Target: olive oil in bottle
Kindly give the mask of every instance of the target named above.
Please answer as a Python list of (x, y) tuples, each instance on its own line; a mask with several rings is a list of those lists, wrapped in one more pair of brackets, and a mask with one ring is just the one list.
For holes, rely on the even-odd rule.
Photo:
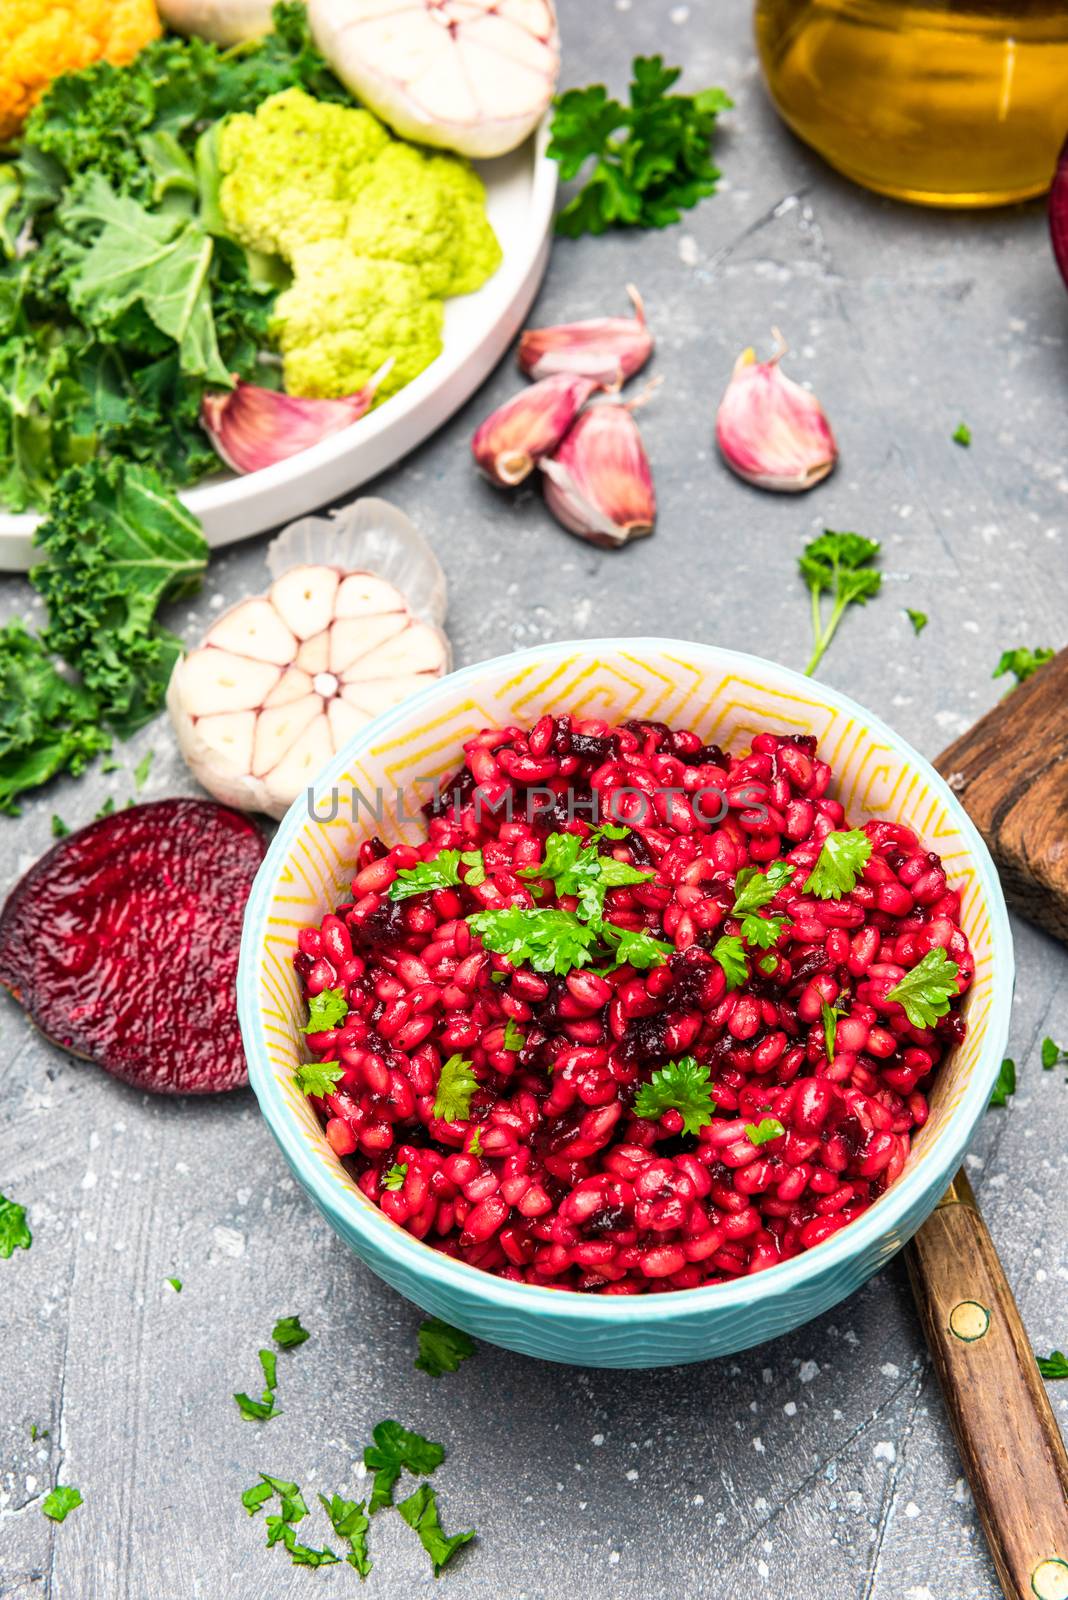
[(870, 188), (906, 200), (939, 206), (976, 207), (1017, 201), (1046, 191), (1068, 129), (1068, 5), (1062, 0), (948, 0), (941, 4), (902, 0), (757, 0), (755, 25), (758, 48), (772, 99), (790, 127), (844, 175)]

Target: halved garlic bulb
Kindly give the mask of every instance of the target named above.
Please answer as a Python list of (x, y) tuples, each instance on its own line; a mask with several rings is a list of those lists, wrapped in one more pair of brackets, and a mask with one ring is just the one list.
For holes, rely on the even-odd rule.
[[(223, 803), (279, 817), (313, 782), (338, 749), (372, 719), (449, 670), (449, 648), (436, 620), (415, 615), (404, 593), (382, 574), (337, 563), (338, 552), (380, 544), (407, 519), (383, 502), (363, 501), (349, 511), (365, 515), (363, 529), (321, 519), (306, 519), (275, 541), (275, 549), (297, 532), (302, 548), (316, 541), (331, 560), (299, 561), (279, 572), (266, 595), (241, 601), (217, 620), (198, 647), (177, 662), (168, 687), (167, 704), (185, 760), (204, 787)], [(419, 587), (444, 597), (440, 567), (409, 523), (394, 563), (400, 569), (421, 558), (433, 568)], [(388, 517), (366, 518), (367, 507), (379, 507)]]

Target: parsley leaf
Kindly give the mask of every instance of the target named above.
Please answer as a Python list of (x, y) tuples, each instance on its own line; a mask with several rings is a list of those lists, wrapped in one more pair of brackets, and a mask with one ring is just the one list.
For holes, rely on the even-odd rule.
[(433, 1117), (450, 1123), (466, 1119), (469, 1115), (471, 1100), (479, 1085), (471, 1063), (458, 1054), (454, 1054), (442, 1066), (436, 1089), (433, 1111)]
[(460, 853), (460, 862), (469, 869), (463, 880), (469, 887), (476, 887), (484, 883), (487, 874), (482, 850), (471, 850)]
[(751, 913), (744, 917), (741, 924), (741, 938), (752, 947), (766, 950), (772, 948), (778, 941), (785, 929), (793, 926), (792, 922), (784, 915), (774, 915), (765, 918)]
[(373, 1428), (373, 1444), (366, 1447), (364, 1453), (364, 1465), (375, 1474), (369, 1508), (372, 1514), (381, 1507), (393, 1504), (393, 1490), (403, 1468), (418, 1476), (428, 1476), (444, 1461), (445, 1453), (443, 1446), (405, 1429), (395, 1421), (386, 1419)]
[(423, 1321), (418, 1331), (418, 1354), (414, 1364), (415, 1368), (435, 1378), (458, 1370), (461, 1363), (475, 1353), (475, 1345), (468, 1335), (437, 1318), (430, 1318)]
[(728, 990), (733, 990), (745, 982), (748, 975), (745, 953), (741, 938), (731, 935), (723, 935), (717, 941), (711, 952), (713, 958), (722, 968), (726, 976)]
[(383, 1181), (384, 1188), (390, 1191), (395, 1192), (403, 1188), (404, 1183), (408, 1170), (408, 1162), (407, 1163), (393, 1164), (384, 1176)]
[(949, 1012), (951, 999), (958, 994), (957, 981), (958, 967), (941, 948), (935, 948), (927, 953), (887, 994), (887, 998), (901, 1003), (912, 1026), (919, 1029), (930, 1029), (937, 1020)]
[(32, 1234), (26, 1222), (26, 1208), (0, 1194), (0, 1258), (7, 1259), (11, 1257), (15, 1248), (29, 1249), (32, 1242)]
[(613, 951), (617, 965), (630, 965), (642, 971), (661, 964), (673, 953), (674, 945), (656, 938), (646, 930), (625, 929), (607, 921), (600, 928), (601, 938)]
[(837, 1021), (837, 1013), (825, 1000), (821, 999), (821, 1015), (823, 1026), (827, 1062), (833, 1064), (835, 1057)]
[(416, 895), (458, 886), (461, 882), (459, 874), (460, 852), (454, 849), (443, 849), (432, 861), (421, 861), (411, 868), (401, 868), (389, 889), (390, 897), (397, 901)]
[(1046, 1379), (1068, 1379), (1068, 1357), (1061, 1351), (1055, 1350), (1047, 1357), (1036, 1357), (1039, 1373)]
[(906, 614), (912, 626), (914, 633), (918, 636), (928, 624), (928, 616), (921, 611), (910, 608), (906, 608)]
[(362, 1579), (367, 1577), (373, 1565), (367, 1550), (367, 1533), (371, 1522), (365, 1510), (365, 1502), (348, 1501), (336, 1493), (329, 1499), (320, 1492), (319, 1500), (330, 1519), (332, 1527), (339, 1538), (348, 1540), (352, 1552), (343, 1559), (355, 1568)]
[(796, 866), (781, 860), (775, 860), (763, 871), (754, 867), (744, 867), (736, 875), (734, 886), (735, 898), (732, 910), (732, 915), (741, 916), (757, 911), (772, 901), (777, 893), (790, 881), (796, 872)]
[(299, 1067), (295, 1074), (295, 1083), (304, 1094), (324, 1097), (333, 1093), (339, 1080), (344, 1076), (344, 1069), (334, 1062), (310, 1062)]
[(51, 833), (53, 838), (58, 839), (68, 836), (71, 831), (69, 827), (58, 814), (53, 814), (51, 820)]
[(640, 1086), (634, 1101), (634, 1113), (641, 1118), (657, 1120), (670, 1108), (683, 1114), (683, 1133), (696, 1134), (712, 1121), (715, 1105), (709, 1084), (709, 1067), (698, 1063), (693, 1056), (686, 1056), (652, 1073), (650, 1080)]
[(154, 750), (150, 748), (135, 767), (133, 773), (135, 788), (138, 792), (142, 789), (148, 777), (154, 757)]
[(508, 907), (473, 914), (467, 920), (486, 948), (505, 957), (515, 966), (527, 961), (537, 971), (564, 974), (591, 961), (591, 952), (597, 941), (597, 931), (579, 920), (575, 915), (561, 909)]
[(271, 1482), (263, 1478), (259, 1483), (255, 1484), (242, 1493), (241, 1500), (249, 1515), (253, 1516), (272, 1497), (275, 1492)]
[(470, 1136), (466, 1149), (466, 1153), (477, 1156), (482, 1156), (481, 1131), (480, 1126), (476, 1126)]
[(1043, 1069), (1051, 1070), (1060, 1065), (1068, 1065), (1068, 1050), (1061, 1048), (1051, 1037), (1047, 1037), (1042, 1040), (1041, 1051), (1041, 1058)]
[(272, 1338), (282, 1349), (290, 1349), (299, 1346), (310, 1337), (310, 1332), (302, 1327), (299, 1316), (286, 1316), (277, 1321), (272, 1332)]
[(274, 1403), (276, 1386), (277, 1358), (273, 1351), (266, 1349), (261, 1349), (258, 1354), (264, 1375), (265, 1385), (261, 1401), (252, 1400), (246, 1393), (235, 1393), (233, 1397), (244, 1420), (264, 1421), (280, 1414)]
[(1004, 651), (992, 675), (996, 679), (1010, 673), (1016, 678), (1016, 684), (1011, 686), (1009, 692), (1031, 678), (1044, 665), (1053, 659), (1055, 652), (1051, 647), (1038, 647), (1033, 650), (1021, 647)]
[(475, 1537), (475, 1530), (469, 1530), (447, 1537), (443, 1533), (439, 1521), (435, 1492), (429, 1484), (423, 1484), (397, 1507), (401, 1516), (416, 1532), (424, 1548), (430, 1556), (435, 1577), (439, 1576), (444, 1567), (460, 1547)]
[(346, 1019), (349, 1010), (344, 987), (334, 989), (328, 988), (309, 998), (309, 1020), (300, 1030), (307, 1034), (334, 1030)]
[(70, 1512), (84, 1502), (78, 1488), (58, 1484), (45, 1498), (41, 1508), (44, 1515), (54, 1522), (62, 1523)]
[(825, 838), (815, 866), (804, 884), (804, 892), (825, 899), (837, 899), (853, 890), (871, 855), (872, 847), (871, 842), (862, 830), (834, 831)]
[(511, 1052), (519, 1052), (523, 1047), (526, 1041), (525, 1036), (519, 1028), (513, 1018), (509, 1016), (506, 1020), (503, 1044), (504, 1050)]
[(779, 1120), (772, 1118), (763, 1118), (759, 1124), (746, 1123), (744, 1131), (751, 1144), (758, 1147), (784, 1135), (786, 1130)]
[(681, 75), (681, 69), (665, 68), (661, 56), (634, 59), (628, 105), (609, 98), (602, 84), (568, 91), (556, 98), (548, 155), (559, 162), (563, 179), (574, 179), (590, 160), (595, 164), (585, 184), (556, 217), (556, 232), (571, 237), (605, 232), (611, 225), (662, 228), (679, 220), (680, 209), (691, 209), (701, 198), (713, 194), (720, 174), (709, 154), (717, 115), (733, 105), (723, 89), (711, 88), (692, 96), (667, 93)]
[[(810, 676), (819, 664), (849, 604), (864, 604), (880, 591), (882, 575), (870, 565), (881, 549), (878, 542), (852, 532), (836, 532), (826, 528), (821, 535), (806, 545), (798, 561), (799, 571), (810, 591), (812, 612), (813, 650), (804, 672)], [(828, 591), (832, 597), (832, 610), (825, 626), (822, 619), (820, 595)]]
[(545, 840), (545, 860), (536, 867), (521, 869), (519, 875), (525, 879), (552, 879), (558, 896), (576, 896), (579, 901), (578, 913), (585, 919), (597, 923), (603, 915), (606, 895), (608, 888), (649, 881), (655, 874), (651, 871), (638, 869), (611, 856), (600, 856), (595, 844), (587, 844), (574, 833), (553, 833)]
[(989, 1107), (1007, 1107), (1008, 1099), (1016, 1092), (1016, 1069), (1015, 1062), (1010, 1058), (1006, 1058), (1002, 1061), (989, 1103)]
[(970, 428), (962, 421), (958, 425), (951, 437), (954, 442), (961, 446), (966, 448), (971, 446), (972, 440), (972, 436)]
[(166, 1281), (171, 1286), (175, 1293), (181, 1293), (183, 1286), (182, 1280), (177, 1277), (168, 1277)]

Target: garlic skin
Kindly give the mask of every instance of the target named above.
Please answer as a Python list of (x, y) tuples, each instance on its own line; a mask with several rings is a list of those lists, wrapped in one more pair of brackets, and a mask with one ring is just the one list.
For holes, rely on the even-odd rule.
[(338, 77), (355, 96), (402, 137), (426, 145), (449, 149), (471, 158), (490, 158), (515, 149), (534, 131), (551, 104), (559, 68), (559, 36), (553, 0), (308, 0), (308, 18), (314, 41)]
[(157, 7), (162, 21), (172, 30), (187, 35), (196, 35), (224, 46), (236, 44), (259, 36), (272, 29), (272, 0), (157, 0)]
[(653, 533), (656, 517), (656, 497), (649, 463), (637, 424), (628, 406), (605, 401), (582, 412), (554, 455), (541, 461), (546, 502), (558, 521), (571, 532), (602, 548), (616, 548), (635, 538)]
[[(182, 753), (198, 782), (222, 803), (280, 818), (348, 740), (372, 719), (450, 670), (449, 644), (437, 623), (444, 614), (444, 591), (437, 561), (406, 517), (384, 502), (364, 499), (335, 520), (303, 519), (279, 536), (274, 548), (317, 547), (324, 560), (271, 561), (275, 579), (266, 595), (242, 601), (218, 618), (199, 646), (177, 661), (168, 686), (167, 705)], [(435, 620), (415, 615), (404, 593), (380, 573), (332, 563), (367, 549), (389, 552), (380, 567), (409, 573)]]
[(533, 379), (541, 379), (555, 374), (570, 373), (588, 377), (607, 390), (616, 390), (646, 364), (654, 348), (653, 338), (647, 326), (642, 298), (635, 285), (628, 285), (627, 290), (635, 309), (634, 317), (601, 318), (542, 328), (525, 330), (521, 335), (517, 355), (520, 368)]
[(306, 450), (323, 439), (352, 425), (371, 409), (378, 386), (391, 367), (390, 360), (357, 393), (337, 399), (303, 398), (238, 380), (232, 390), (207, 392), (202, 399), (200, 421), (222, 461), (234, 471), (243, 474), (258, 471)]
[(565, 374), (559, 374), (534, 383), (487, 417), (472, 438), (472, 452), (479, 468), (491, 481), (501, 487), (514, 487), (526, 479), (541, 459), (556, 450), (585, 404), (599, 386), (593, 379)]
[(787, 348), (776, 331), (779, 347), (768, 362), (758, 362), (752, 347), (742, 352), (737, 360), (716, 417), (716, 439), (725, 462), (740, 477), (758, 487), (780, 492), (803, 492), (826, 478), (837, 462), (837, 446), (829, 424), (816, 397), (783, 374), (779, 363)]

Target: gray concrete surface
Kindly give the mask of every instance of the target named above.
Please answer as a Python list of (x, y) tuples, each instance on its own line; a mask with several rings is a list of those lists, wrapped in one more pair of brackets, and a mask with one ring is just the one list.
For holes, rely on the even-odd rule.
[[(440, 1583), (454, 1600), (773, 1596), (802, 1600), (992, 1600), (997, 1587), (898, 1264), (829, 1316), (739, 1359), (641, 1375), (555, 1369), (489, 1348), (437, 1384), (411, 1368), (419, 1316), (351, 1257), (289, 1179), (249, 1094), (186, 1104), (148, 1100), (50, 1048), (5, 1004), (0, 1062), (0, 1189), (29, 1205), (35, 1245), (0, 1265), (0, 1595), (7, 1600), (330, 1600), (358, 1592), (352, 1569), (295, 1570), (238, 1502), (260, 1468), (315, 1488), (358, 1487), (353, 1465), (375, 1421), (391, 1415), (447, 1444), (437, 1480), (446, 1528), (480, 1530)], [(517, 382), (506, 366), (451, 425), (374, 487), (407, 509), (436, 545), (451, 584), (450, 629), (460, 663), (544, 640), (657, 630), (805, 662), (808, 620), (794, 555), (821, 524), (859, 529), (884, 541), (885, 594), (846, 622), (822, 670), (932, 755), (996, 699), (990, 673), (1003, 646), (1068, 640), (1063, 407), (1068, 301), (1050, 258), (1041, 206), (967, 217), (911, 211), (848, 188), (779, 127), (756, 76), (744, 0), (562, 0), (567, 83), (622, 82), (631, 55), (656, 50), (686, 64), (688, 84), (724, 83), (738, 101), (720, 140), (723, 192), (663, 234), (558, 243), (538, 309), (539, 321), (616, 311), (627, 279), (645, 291), (664, 386), (642, 417), (662, 506), (657, 536), (619, 554), (598, 553), (560, 532), (532, 492), (506, 501), (473, 477), (466, 451), (473, 424)], [(1019, 979), (1012, 1040), (1021, 1082), (1012, 1108), (988, 1116), (968, 1165), (1037, 1349), (1068, 1345), (1068, 1084), (1037, 1061), (1044, 1032), (1068, 1041), (1068, 963), (1062, 948), (1018, 924)], [(791, 341), (790, 373), (816, 385), (840, 434), (842, 467), (828, 484), (803, 500), (749, 492), (723, 472), (710, 443), (714, 409), (734, 355), (777, 324)], [(122, 772), (60, 785), (1, 827), (8, 882), (48, 845), (51, 812), (82, 824), (110, 793), (123, 803), (139, 756), (155, 748), (149, 796), (191, 789), (163, 721), (130, 743)], [(280, 1362), (280, 1417), (263, 1426), (241, 1422), (230, 1393), (257, 1384), (256, 1352), (278, 1315), (296, 1312), (313, 1339)], [(377, 1524), (369, 1598), (430, 1592), (430, 1564), (397, 1518)], [(176, 620), (193, 640), (219, 605), (263, 584), (263, 540), (217, 558), (199, 601)], [(56, 1480), (79, 1485), (86, 1502), (58, 1529), (41, 1516), (41, 1497)], [(28, 609), (25, 584), (5, 578), (0, 595), (7, 613)], [(904, 606), (929, 612), (929, 629), (915, 640)], [(970, 451), (949, 440), (961, 418), (975, 435)], [(1051, 1386), (1055, 1408), (1068, 1418), (1068, 1385)]]

